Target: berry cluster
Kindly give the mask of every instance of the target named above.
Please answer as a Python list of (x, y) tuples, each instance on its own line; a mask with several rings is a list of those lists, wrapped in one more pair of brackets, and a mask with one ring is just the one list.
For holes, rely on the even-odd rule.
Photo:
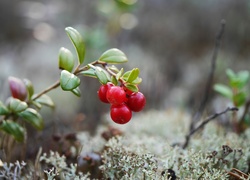
[(115, 85), (111, 83), (106, 83), (108, 84), (103, 85), (99, 88), (98, 95), (99, 98), (102, 102), (111, 104), (110, 113), (111, 119), (115, 122), (119, 124), (124, 124), (130, 121), (130, 120), (132, 116), (132, 111), (137, 112), (141, 111), (144, 107), (146, 103), (146, 100), (144, 95), (140, 92), (134, 92), (128, 89), (124, 86), (123, 85), (119, 86), (115, 86)]

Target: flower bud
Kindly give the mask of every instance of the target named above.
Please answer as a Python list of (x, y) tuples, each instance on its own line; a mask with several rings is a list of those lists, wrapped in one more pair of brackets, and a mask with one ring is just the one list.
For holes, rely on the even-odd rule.
[(13, 77), (9, 77), (8, 80), (10, 88), (11, 93), (13, 98), (16, 98), (22, 101), (24, 101), (26, 99), (27, 95), (27, 90), (25, 85), (23, 81), (17, 78)]

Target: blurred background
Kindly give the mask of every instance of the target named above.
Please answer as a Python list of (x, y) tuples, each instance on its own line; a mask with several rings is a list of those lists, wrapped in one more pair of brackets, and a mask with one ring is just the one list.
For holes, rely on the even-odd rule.
[[(60, 47), (66, 47), (74, 52), (74, 49), (64, 30), (68, 26), (75, 27), (83, 36), (87, 47), (85, 64), (97, 59), (105, 50), (115, 47), (120, 49), (128, 56), (129, 62), (122, 66), (127, 70), (137, 67), (141, 70), (142, 83), (139, 90), (144, 93), (147, 99), (146, 110), (153, 109), (165, 109), (171, 107), (183, 108), (191, 112), (196, 110), (202, 98), (214, 48), (215, 37), (220, 28), (221, 19), (226, 19), (226, 27), (218, 57), (215, 81), (225, 82), (225, 68), (231, 68), (236, 71), (241, 70), (250, 70), (250, 1), (244, 0), (239, 1), (231, 0), (211, 0), (207, 1), (193, 0), (75, 0), (68, 1), (64, 0), (45, 0), (41, 1), (35, 0), (30, 1), (18, 0), (0, 0), (0, 20), (1, 24), (0, 33), (0, 100), (4, 102), (9, 94), (7, 80), (8, 76), (15, 76), (21, 78), (26, 78), (32, 81), (36, 92), (40, 92), (58, 79), (60, 74), (57, 58)], [(97, 80), (86, 77), (81, 77), (82, 98), (78, 98), (68, 92), (64, 92), (59, 88), (49, 93), (57, 106), (55, 111), (44, 108), (42, 111), (46, 124), (45, 132), (61, 133), (82, 130), (88, 130), (93, 131), (101, 120), (103, 114), (108, 112), (109, 107), (98, 100), (96, 93), (100, 85)]]

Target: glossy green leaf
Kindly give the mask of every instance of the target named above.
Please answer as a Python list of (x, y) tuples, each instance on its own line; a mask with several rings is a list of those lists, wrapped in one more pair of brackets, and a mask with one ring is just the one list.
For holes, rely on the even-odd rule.
[(9, 114), (9, 111), (7, 107), (0, 101), (0, 115), (5, 115)]
[(0, 129), (7, 133), (11, 135), (15, 138), (15, 140), (19, 142), (23, 142), (24, 141), (24, 137), (25, 131), (23, 127), (22, 127), (17, 123), (10, 120), (5, 120), (7, 121), (2, 121), (2, 124), (0, 125)]
[(134, 92), (138, 92), (139, 90), (137, 86), (133, 84), (126, 83), (125, 86), (126, 88)]
[(76, 50), (78, 57), (79, 64), (82, 64), (84, 62), (85, 52), (85, 45), (82, 37), (80, 33), (75, 29), (71, 27), (67, 27), (66, 29), (65, 27), (66, 32), (73, 44)]
[(9, 108), (12, 112), (16, 113), (21, 112), (28, 108), (28, 106), (26, 102), (22, 101), (18, 100), (20, 99), (12, 98), (12, 96), (9, 100)]
[[(128, 71), (124, 73), (122, 77), (124, 80), (128, 82), (128, 79), (132, 71)], [(136, 84), (140, 84), (142, 81), (142, 79), (138, 77), (131, 82), (129, 83), (136, 85)]]
[(79, 87), (78, 87), (72, 90), (73, 95), (74, 94), (79, 97), (81, 96), (81, 92)]
[(34, 109), (30, 108), (25, 109), (27, 110), (21, 112), (17, 114), (27, 122), (29, 123), (38, 130), (42, 130), (44, 127), (44, 122), (41, 115)]
[(86, 76), (93, 77), (93, 78), (97, 78), (96, 75), (95, 70), (91, 68), (85, 71), (81, 71), (79, 74)]
[(38, 102), (35, 101), (31, 101), (31, 102), (37, 109), (41, 109), (42, 107), (42, 105)]
[(122, 77), (127, 80), (131, 72), (131, 69), (130, 71), (126, 71), (123, 75)]
[(119, 80), (124, 72), (124, 69), (122, 67), (121, 69), (116, 75), (116, 79)]
[(73, 55), (70, 50), (67, 49), (63, 47), (59, 50), (59, 59), (58, 57), (59, 68), (62, 70), (66, 70), (70, 72), (72, 72), (75, 63)]
[(245, 104), (247, 96), (246, 97), (246, 93), (242, 92), (239, 93), (233, 96), (233, 101), (235, 106), (238, 107), (239, 107)]
[(78, 77), (71, 73), (65, 70), (63, 70), (61, 71), (60, 82), (61, 88), (66, 91), (70, 91), (74, 89), (80, 85), (80, 79)]
[(101, 61), (106, 63), (117, 64), (124, 63), (128, 61), (126, 55), (121, 51), (119, 49), (113, 48), (114, 49), (110, 49), (104, 52), (99, 59)]
[(138, 78), (140, 72), (138, 68), (136, 68), (132, 69), (132, 71), (130, 73), (128, 77), (127, 82), (131, 83), (137, 78)]
[(214, 90), (221, 94), (222, 95), (230, 99), (234, 98), (233, 97), (233, 93), (231, 89), (229, 87), (222, 84), (215, 84), (214, 86)]
[(116, 73), (118, 73), (120, 70), (115, 66), (113, 65), (109, 67), (109, 69)]
[(106, 83), (110, 80), (109, 79), (107, 75), (104, 71), (105, 70), (100, 69), (102, 68), (96, 67), (95, 70), (96, 75), (101, 84), (108, 84)]
[(43, 95), (36, 99), (35, 98), (35, 102), (36, 102), (40, 104), (50, 107), (52, 107), (52, 109), (55, 105), (51, 98), (47, 95), (45, 94), (43, 94)]
[(115, 86), (118, 85), (118, 80), (115, 78), (117, 77), (111, 76), (111, 81)]
[(24, 79), (24, 83), (28, 92), (28, 95), (29, 101), (34, 93), (34, 89), (33, 85), (30, 80), (26, 79)]
[(140, 84), (142, 82), (142, 78), (137, 77), (132, 83), (135, 84)]

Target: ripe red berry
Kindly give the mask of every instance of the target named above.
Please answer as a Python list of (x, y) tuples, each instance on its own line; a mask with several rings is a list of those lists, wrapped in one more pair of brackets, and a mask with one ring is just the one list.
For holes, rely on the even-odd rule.
[(113, 86), (113, 84), (112, 83), (108, 83), (104, 85), (101, 85), (98, 91), (98, 96), (101, 101), (105, 103), (109, 103), (109, 102), (106, 97), (107, 92), (109, 88)]
[(119, 105), (127, 101), (126, 93), (125, 93), (124, 89), (118, 86), (113, 86), (111, 87), (107, 90), (106, 97), (110, 104), (115, 105)]
[(146, 103), (146, 100), (144, 95), (140, 92), (136, 93), (134, 93), (129, 96), (127, 103), (127, 105), (132, 111), (137, 112), (141, 111), (144, 107)]
[(132, 113), (130, 109), (129, 109), (127, 105), (123, 104), (119, 104), (121, 105), (112, 105), (110, 109), (110, 113), (111, 119), (115, 122), (119, 124), (124, 124), (130, 121), (131, 117), (132, 117)]

